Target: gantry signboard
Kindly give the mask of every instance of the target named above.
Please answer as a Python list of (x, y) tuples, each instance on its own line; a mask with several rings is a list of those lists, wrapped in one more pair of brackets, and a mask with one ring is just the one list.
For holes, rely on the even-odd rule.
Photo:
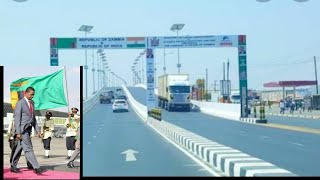
[(229, 48), (238, 48), (239, 81), (239, 86), (241, 97), (241, 117), (247, 117), (246, 108), (248, 106), (247, 91), (247, 65), (246, 42), (246, 35), (231, 35), (217, 36), (212, 35), (208, 36), (184, 36), (176, 37), (178, 36), (158, 37), (107, 37), (75, 38), (50, 38), (50, 66), (58, 66), (59, 62), (58, 53), (59, 49), (146, 49), (146, 60), (147, 92), (147, 104), (148, 110), (156, 106), (156, 100), (154, 90), (154, 50), (161, 48)]

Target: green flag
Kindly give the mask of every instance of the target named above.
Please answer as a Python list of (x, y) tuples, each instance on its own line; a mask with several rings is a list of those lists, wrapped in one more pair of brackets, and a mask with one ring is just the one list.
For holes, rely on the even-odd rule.
[(14, 109), (17, 101), (24, 97), (25, 90), (29, 87), (33, 87), (35, 90), (35, 95), (33, 99), (34, 105), (35, 110), (39, 110), (56, 108), (61, 107), (69, 105), (68, 104), (65, 97), (64, 90), (64, 85), (63, 81), (64, 73), (64, 69), (58, 71), (48, 75), (44, 76), (29, 77), (21, 78), (11, 83), (10, 86), (12, 104), (12, 108)]

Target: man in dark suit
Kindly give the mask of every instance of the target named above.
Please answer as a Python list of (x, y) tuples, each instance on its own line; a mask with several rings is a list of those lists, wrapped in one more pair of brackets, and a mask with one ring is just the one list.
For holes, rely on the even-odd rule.
[(14, 116), (14, 121), (15, 129), (14, 127), (16, 137), (18, 140), (18, 144), (12, 158), (11, 165), (11, 172), (18, 173), (21, 171), (17, 168), (17, 164), (21, 155), (22, 150), (24, 150), (25, 156), (35, 170), (35, 174), (41, 174), (47, 170), (45, 170), (40, 168), (33, 150), (32, 142), (31, 141), (30, 136), (33, 126), (35, 130), (37, 135), (41, 138), (40, 130), (37, 123), (35, 116), (33, 103), (32, 99), (35, 93), (35, 89), (29, 86), (26, 90), (25, 96), (17, 102), (15, 111)]

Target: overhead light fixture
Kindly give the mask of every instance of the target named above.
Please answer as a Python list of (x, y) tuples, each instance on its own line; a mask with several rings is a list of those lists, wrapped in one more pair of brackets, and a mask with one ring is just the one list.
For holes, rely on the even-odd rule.
[(172, 32), (173, 31), (179, 30), (178, 31), (182, 29), (185, 25), (186, 24), (173, 24), (171, 28)]

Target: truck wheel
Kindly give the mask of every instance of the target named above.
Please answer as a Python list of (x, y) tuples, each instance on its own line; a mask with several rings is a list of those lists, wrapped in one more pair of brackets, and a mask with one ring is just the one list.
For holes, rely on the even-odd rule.
[(191, 110), (191, 109), (190, 105), (186, 107), (186, 112), (190, 112)]

